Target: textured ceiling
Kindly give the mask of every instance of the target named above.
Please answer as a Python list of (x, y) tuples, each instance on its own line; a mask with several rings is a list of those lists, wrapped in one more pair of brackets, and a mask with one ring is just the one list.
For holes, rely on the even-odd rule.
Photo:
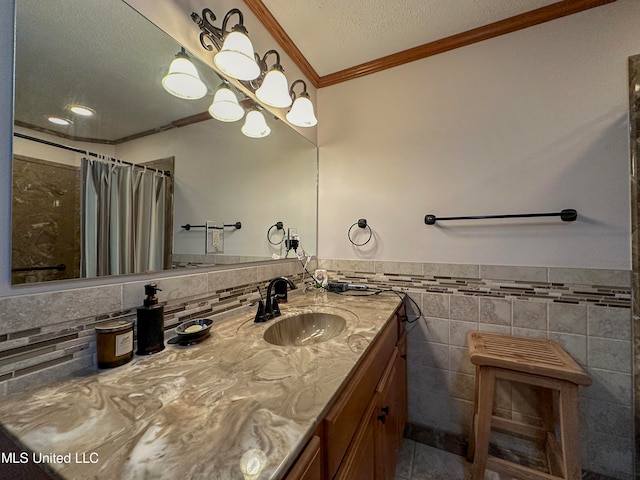
[(392, 54), (555, 3), (559, 0), (556, 0), (344, 0), (261, 0), (280, 24), (317, 73), (323, 76)]
[[(120, 0), (57, 0), (53, 12), (49, 3), (41, 0), (20, 0), (16, 5), (15, 117), (17, 123), (62, 133), (72, 138), (98, 139), (109, 142), (154, 129), (163, 129), (174, 121), (206, 111), (220, 79), (213, 70), (194, 58), (202, 79), (208, 87), (209, 94), (200, 100), (184, 101), (169, 94), (161, 87), (161, 80), (175, 54), (180, 51), (180, 45)], [(94, 118), (73, 117), (65, 107), (76, 103), (85, 104), (100, 113)], [(71, 118), (75, 123), (68, 127), (57, 127), (45, 120), (47, 115)]]

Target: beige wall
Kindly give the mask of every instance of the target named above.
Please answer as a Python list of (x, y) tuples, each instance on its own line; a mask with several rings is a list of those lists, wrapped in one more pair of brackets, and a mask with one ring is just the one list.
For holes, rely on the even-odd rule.
[[(320, 258), (360, 259), (630, 269), (630, 220), (627, 57), (640, 51), (640, 2), (620, 0), (615, 3), (320, 90), (319, 103), (320, 190), (319, 249)], [(571, 224), (536, 220), (496, 222), (444, 222), (439, 226), (425, 226), (424, 215), (448, 216), (561, 211), (564, 207), (578, 210), (578, 221)], [(347, 228), (359, 218), (367, 218), (377, 237), (365, 248), (355, 248), (347, 241)]]

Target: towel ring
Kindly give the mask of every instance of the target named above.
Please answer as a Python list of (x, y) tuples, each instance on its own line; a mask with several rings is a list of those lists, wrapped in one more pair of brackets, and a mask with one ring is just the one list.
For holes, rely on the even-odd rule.
[[(283, 222), (279, 221), (278, 221), (268, 229), (267, 234), (267, 239), (271, 245), (279, 245), (283, 242), (285, 237), (284, 233)], [(271, 241), (271, 232), (274, 227), (278, 230), (283, 230), (283, 236), (279, 242), (275, 242)]]
[[(372, 231), (371, 227), (367, 223), (367, 219), (360, 219), (351, 226), (348, 231), (348, 238), (351, 243), (355, 246), (363, 246), (367, 244), (371, 240), (372, 236)], [(360, 228), (368, 228), (369, 232), (369, 236), (368, 236), (367, 240), (362, 243), (355, 243), (351, 236), (352, 230), (356, 225)]]

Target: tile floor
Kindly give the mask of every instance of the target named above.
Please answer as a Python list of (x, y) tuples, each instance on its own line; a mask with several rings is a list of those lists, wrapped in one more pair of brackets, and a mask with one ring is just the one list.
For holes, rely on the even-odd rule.
[[(395, 480), (468, 480), (470, 476), (470, 470), (471, 464), (463, 457), (405, 438), (400, 452), (395, 474)], [(485, 480), (509, 480), (493, 472), (487, 471), (485, 475)]]

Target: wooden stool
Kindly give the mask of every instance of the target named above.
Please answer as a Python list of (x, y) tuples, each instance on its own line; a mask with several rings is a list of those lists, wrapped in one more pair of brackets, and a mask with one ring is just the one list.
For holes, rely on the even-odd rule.
[[(471, 362), (476, 366), (474, 409), (467, 459), (473, 463), (471, 480), (482, 480), (486, 468), (511, 477), (526, 480), (577, 480), (581, 479), (578, 408), (578, 385), (587, 386), (591, 384), (591, 379), (559, 345), (551, 340), (530, 338), (473, 331), (467, 334)], [(500, 379), (541, 387), (541, 415), (543, 426), (538, 427), (498, 417), (492, 415), (495, 382)], [(546, 443), (546, 453), (550, 474), (487, 454), (491, 428), (529, 438), (539, 439)], [(553, 390), (558, 391), (559, 443), (556, 438), (553, 399)]]

